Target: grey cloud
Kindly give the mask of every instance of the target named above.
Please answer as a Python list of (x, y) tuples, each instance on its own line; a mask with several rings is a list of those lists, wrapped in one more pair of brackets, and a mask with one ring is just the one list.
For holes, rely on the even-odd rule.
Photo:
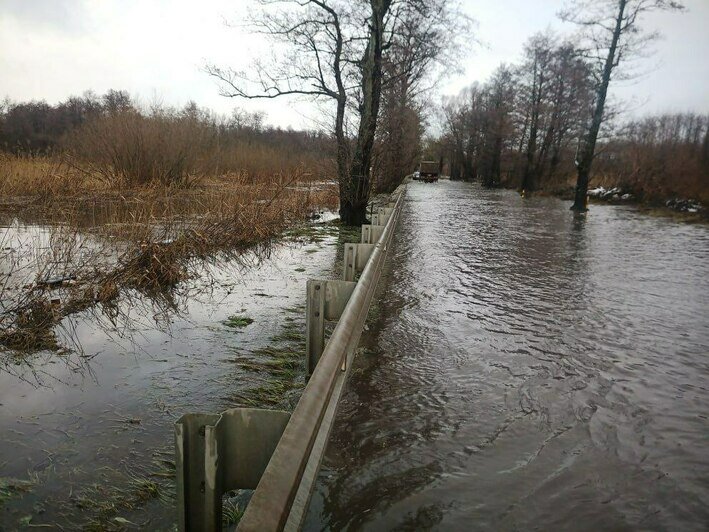
[(0, 0), (0, 17), (10, 17), (29, 25), (62, 32), (69, 32), (73, 34), (83, 33), (89, 28), (83, 1), (79, 0)]

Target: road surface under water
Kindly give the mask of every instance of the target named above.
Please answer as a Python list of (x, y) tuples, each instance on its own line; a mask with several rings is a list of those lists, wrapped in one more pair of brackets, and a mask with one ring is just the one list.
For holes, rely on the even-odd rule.
[(359, 357), (341, 406), (306, 524), (307, 530), (514, 530), (539, 529), (546, 530), (705, 530), (709, 523), (709, 235), (707, 226), (689, 225), (641, 214), (631, 207), (594, 205), (586, 216), (574, 216), (563, 201), (551, 198), (522, 199), (511, 191), (482, 189), (466, 183), (442, 182), (431, 185), (415, 183), (409, 187), (390, 260), (393, 267), (381, 304), (381, 319), (368, 335), (368, 350)]

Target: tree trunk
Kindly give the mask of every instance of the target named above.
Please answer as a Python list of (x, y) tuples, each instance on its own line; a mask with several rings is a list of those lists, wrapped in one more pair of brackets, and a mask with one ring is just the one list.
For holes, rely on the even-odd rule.
[[(537, 62), (535, 58), (532, 91), (532, 108), (530, 118), (530, 128), (525, 159), (525, 163), (521, 185), (521, 190), (523, 193), (528, 190), (531, 191), (535, 189), (534, 176), (534, 161), (536, 149), (539, 121), (539, 117), (542, 95), (543, 75)], [(537, 67), (540, 69), (539, 76), (537, 78)]]
[(491, 165), (491, 172), (490, 187), (496, 187), (500, 186), (501, 172), (502, 137), (498, 134), (495, 138), (493, 148), (492, 160)]
[(382, 75), (382, 55), (384, 24), (384, 17), (390, 6), (392, 0), (370, 0), (371, 10), (369, 39), (362, 60), (362, 102), (360, 106), (360, 124), (348, 179), (341, 191), (340, 218), (344, 224), (355, 226), (366, 223), (366, 211), (369, 198), (370, 186), (372, 154), (376, 131), (381, 93)]
[(343, 47), (343, 38), (341, 33), (339, 20), (334, 12), (330, 11), (335, 18), (335, 25), (336, 31), (334, 61), (333, 69), (337, 88), (336, 105), (335, 134), (337, 147), (336, 156), (336, 160), (339, 189), (341, 220), (342, 218), (342, 205), (347, 205), (350, 199), (346, 192), (349, 188), (351, 180), (349, 170), (349, 143), (344, 131), (344, 121), (346, 109), (347, 97), (346, 91), (342, 77), (341, 64), (341, 58)]
[(534, 174), (534, 159), (536, 151), (537, 131), (537, 123), (536, 110), (533, 114), (525, 159), (525, 163), (523, 177), (521, 185), (521, 189), (523, 192), (528, 190), (531, 191), (535, 189)]
[(622, 29), (623, 18), (627, 0), (619, 0), (617, 17), (610, 47), (605, 62), (601, 82), (597, 90), (596, 103), (589, 131), (577, 162), (577, 182), (575, 190), (575, 198), (571, 210), (579, 212), (584, 212), (588, 210), (588, 203), (587, 194), (591, 168), (595, 153), (595, 148), (599, 131), (603, 120), (604, 109), (608, 88), (615, 62), (615, 56)]
[(337, 102), (336, 121), (335, 130), (337, 146), (336, 160), (339, 186), (340, 212), (340, 217), (343, 222), (346, 219), (342, 212), (351, 210), (351, 206), (352, 198), (350, 190), (352, 185), (352, 181), (350, 177), (348, 155), (348, 141), (344, 133), (344, 119), (346, 102), (346, 98), (339, 98)]

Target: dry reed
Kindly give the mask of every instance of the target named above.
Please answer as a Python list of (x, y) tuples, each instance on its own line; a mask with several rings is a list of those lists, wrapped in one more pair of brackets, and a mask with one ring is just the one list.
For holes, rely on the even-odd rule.
[(92, 181), (73, 195), (64, 194), (47, 203), (25, 204), (13, 213), (26, 223), (43, 224), (50, 231), (44, 251), (30, 250), (33, 255), (28, 264), (12, 266), (8, 257), (0, 257), (9, 278), (15, 276), (14, 286), (0, 286), (3, 303), (0, 307), (0, 344), (17, 351), (31, 351), (58, 347), (51, 331), (65, 316), (98, 305), (109, 307), (129, 289), (169, 303), (171, 291), (180, 283), (201, 272), (205, 261), (232, 261), (246, 251), (265, 251), (270, 243), (286, 228), (304, 221), (314, 210), (337, 207), (336, 188), (332, 185), (307, 181), (309, 177), (301, 173), (289, 177), (275, 175), (272, 180), (256, 183), (242, 174), (206, 179), (195, 189), (176, 189), (162, 187), (142, 188), (123, 191), (101, 190), (102, 181)]

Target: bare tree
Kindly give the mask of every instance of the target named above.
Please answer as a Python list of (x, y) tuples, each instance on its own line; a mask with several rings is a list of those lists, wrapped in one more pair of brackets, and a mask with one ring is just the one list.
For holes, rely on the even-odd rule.
[(527, 75), (522, 78), (526, 81), (522, 86), (527, 97), (525, 103), (528, 113), (529, 134), (527, 140), (527, 145), (522, 174), (521, 191), (534, 190), (536, 186), (535, 157), (537, 153), (537, 146), (540, 123), (550, 88), (551, 82), (550, 67), (552, 63), (554, 52), (554, 43), (553, 36), (542, 34), (537, 34), (531, 38), (525, 49), (526, 60), (521, 71)]
[(341, 183), (340, 204), (340, 218), (349, 225), (358, 225), (366, 222), (366, 208), (368, 203), (370, 190), (370, 176), (374, 143), (380, 104), (382, 87), (382, 57), (385, 44), (386, 19), (392, 4), (392, 0), (369, 0), (371, 12), (367, 22), (368, 26), (367, 44), (359, 64), (361, 71), (361, 99), (359, 107), (359, 128), (351, 163), (350, 178), (346, 182), (350, 190), (343, 190)]
[(591, 88), (589, 67), (582, 59), (578, 50), (570, 42), (560, 42), (552, 34), (539, 34), (532, 37), (526, 47), (526, 60), (519, 68), (520, 90), (517, 105), (523, 109), (526, 141), (526, 150), (523, 160), (521, 190), (533, 191), (547, 178), (552, 176), (558, 165), (561, 150), (571, 133), (578, 139), (582, 112), (589, 107)]
[(416, 161), (420, 154), (423, 131), (424, 112), (428, 98), (438, 81), (452, 72), (459, 53), (470, 45), (472, 21), (458, 7), (455, 2), (437, 0), (423, 2), (409, 2), (396, 5), (397, 26), (388, 43), (383, 58), (382, 105), (382, 118), (377, 137), (377, 190), (388, 191), (396, 187), (406, 175), (413, 171)]
[(509, 67), (503, 64), (495, 72), (487, 86), (487, 131), (480, 171), (483, 185), (489, 187), (496, 187), (500, 185), (502, 153), (504, 143), (511, 130), (511, 122), (510, 118), (514, 92), (513, 75)]
[(661, 10), (668, 11), (684, 9), (683, 3), (673, 0), (572, 0), (559, 15), (562, 20), (571, 22), (580, 26), (581, 38), (587, 45), (587, 56), (593, 63), (596, 86), (593, 110), (589, 125), (576, 159), (577, 179), (574, 203), (570, 209), (583, 212), (587, 210), (587, 189), (597, 141), (600, 129), (604, 119), (604, 111), (609, 85), (615, 70), (622, 64), (644, 52), (649, 44), (658, 37), (658, 32), (644, 32), (640, 25), (641, 18), (648, 12)]
[[(371, 172), (379, 112), (386, 74), (390, 72), (392, 80), (417, 80), (435, 58), (442, 56), (459, 38), (445, 40), (445, 22), (454, 22), (453, 18), (445, 17), (457, 3), (444, 0), (361, 0), (357, 2), (342, 0), (259, 0), (262, 9), (252, 23), (256, 30), (284, 44), (290, 52), (269, 64), (255, 64), (253, 80), (243, 73), (213, 65), (207, 66), (206, 71), (219, 80), (223, 96), (253, 98), (275, 98), (283, 96), (303, 96), (319, 100), (334, 101), (336, 106), (334, 132), (337, 142), (337, 169), (340, 188), (340, 218), (345, 223), (353, 226), (364, 222), (371, 185)], [(349, 138), (345, 126), (353, 114), (358, 125), (355, 139)], [(409, 55), (392, 53), (402, 42), (402, 35), (409, 39)], [(397, 67), (385, 71), (386, 63)], [(454, 31), (461, 25), (451, 25), (449, 29)]]
[[(222, 96), (252, 99), (270, 99), (286, 96), (303, 96), (334, 101), (335, 109), (334, 135), (336, 139), (336, 161), (341, 200), (344, 194), (350, 193), (351, 189), (349, 166), (349, 142), (345, 133), (345, 116), (348, 100), (348, 78), (352, 77), (353, 64), (349, 48), (359, 36), (348, 35), (354, 16), (347, 2), (335, 0), (260, 0), (264, 9), (251, 21), (256, 31), (269, 36), (277, 41), (288, 45), (290, 53), (270, 64), (257, 63), (254, 67), (256, 79), (249, 78), (245, 73), (211, 64), (206, 66), (206, 72), (219, 80)], [(279, 8), (274, 12), (268, 9), (275, 6)]]
[[(435, 65), (445, 64), (461, 47), (461, 38), (469, 37), (470, 19), (458, 10), (458, 4), (449, 0), (369, 0), (370, 13), (368, 18), (367, 45), (358, 64), (361, 72), (361, 93), (359, 97), (359, 129), (353, 153), (349, 183), (356, 188), (341, 195), (340, 216), (354, 225), (364, 222), (371, 184), (371, 172), (382, 91), (398, 84), (398, 105), (401, 110), (402, 121), (409, 123), (409, 133), (416, 135), (415, 130), (421, 127), (420, 115), (410, 100), (425, 89), (424, 79), (434, 79)], [(352, 203), (343, 203), (342, 198), (351, 199)], [(393, 180), (399, 179), (404, 176), (393, 176)]]

